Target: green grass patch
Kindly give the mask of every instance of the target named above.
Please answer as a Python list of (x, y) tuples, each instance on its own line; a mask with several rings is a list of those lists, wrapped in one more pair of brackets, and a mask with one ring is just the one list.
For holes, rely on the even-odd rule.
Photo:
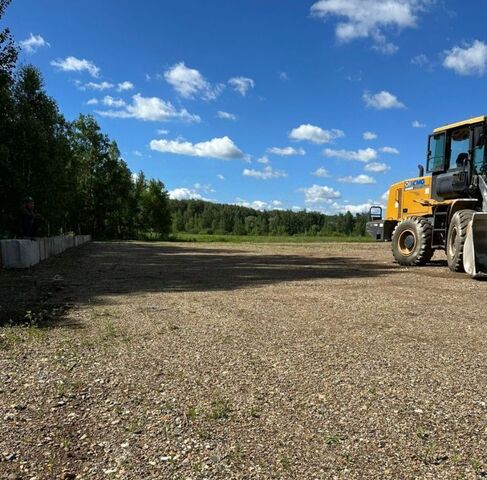
[(207, 414), (208, 418), (215, 420), (229, 419), (232, 410), (231, 410), (230, 406), (226, 400), (220, 399), (216, 399), (218, 400), (213, 401), (211, 405), (211, 411)]
[(170, 235), (169, 240), (176, 242), (193, 242), (210, 243), (214, 242), (241, 243), (335, 243), (339, 242), (358, 243), (372, 242), (373, 241), (370, 237), (354, 236), (263, 236), (241, 235), (196, 234), (183, 233), (179, 233)]

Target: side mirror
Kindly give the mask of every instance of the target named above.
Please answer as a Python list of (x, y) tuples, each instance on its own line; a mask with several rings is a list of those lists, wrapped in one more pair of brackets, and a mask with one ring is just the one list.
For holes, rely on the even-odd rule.
[(418, 167), (418, 175), (419, 177), (423, 177), (424, 175), (424, 166), (421, 164), (419, 164)]
[(381, 206), (371, 206), (369, 210), (369, 220), (371, 221), (375, 221), (382, 220), (383, 216), (383, 210)]

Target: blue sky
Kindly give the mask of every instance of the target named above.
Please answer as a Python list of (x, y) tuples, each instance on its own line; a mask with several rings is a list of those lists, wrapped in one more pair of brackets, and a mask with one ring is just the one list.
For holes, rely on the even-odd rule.
[(69, 120), (81, 113), (94, 113), (104, 131), (116, 140), (130, 168), (164, 181), (173, 198), (203, 198), (226, 203), (238, 203), (263, 208), (304, 208), (331, 213), (347, 210), (357, 212), (378, 201), (392, 182), (416, 175), (418, 162), (424, 163), (426, 135), (436, 126), (485, 113), (483, 94), (487, 61), (485, 26), (487, 4), (442, 0), (233, 0), (176, 0), (133, 2), (122, 0), (67, 2), (63, 0), (14, 0), (5, 18), (17, 41), (23, 45), (20, 63), (32, 63), (42, 70), (47, 88)]

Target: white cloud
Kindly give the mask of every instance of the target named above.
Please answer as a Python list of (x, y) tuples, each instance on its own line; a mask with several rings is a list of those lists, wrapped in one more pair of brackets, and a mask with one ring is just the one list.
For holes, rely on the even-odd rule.
[(116, 108), (120, 108), (126, 105), (125, 101), (121, 99), (116, 99), (110, 96), (105, 96), (102, 100), (102, 104), (106, 106)]
[(87, 101), (87, 105), (98, 105), (99, 102), (98, 99), (94, 98), (92, 98)]
[(302, 148), (295, 149), (295, 148), (288, 146), (290, 147), (286, 147), (282, 148), (276, 147), (268, 148), (267, 151), (268, 153), (280, 156), (302, 156), (306, 154), (305, 150)]
[(169, 102), (167, 102), (157, 97), (143, 97), (139, 94), (132, 96), (132, 104), (128, 105), (122, 110), (97, 111), (98, 114), (104, 117), (115, 118), (132, 118), (144, 121), (166, 121), (176, 119), (191, 122), (199, 122), (201, 117), (189, 113), (186, 109), (178, 110)]
[(82, 90), (91, 90), (102, 91), (111, 89), (115, 86), (113, 84), (106, 81), (103, 81), (98, 83), (94, 82), (89, 82), (79, 87)]
[(165, 129), (157, 129), (158, 130), (156, 132), (160, 135), (167, 135), (169, 132), (169, 130)]
[(370, 147), (365, 149), (360, 149), (356, 151), (350, 150), (344, 150), (324, 149), (323, 153), (326, 157), (335, 158), (358, 161), (366, 163), (376, 159), (378, 155), (376, 150)]
[(248, 201), (244, 199), (236, 197), (235, 202), (236, 205), (257, 210), (281, 209), (282, 202), (278, 200), (273, 200), (269, 202), (262, 201), (260, 200)]
[(254, 209), (257, 210), (266, 210), (269, 206), (267, 202), (257, 200), (253, 201), (250, 202), (240, 198), (236, 198), (236, 205)]
[(20, 42), (21, 48), (25, 50), (27, 53), (32, 54), (36, 52), (39, 48), (46, 47), (50, 47), (50, 44), (40, 35), (33, 35), (31, 32), (29, 38), (26, 39)]
[(371, 38), (374, 42), (374, 48), (389, 55), (397, 50), (397, 46), (387, 41), (383, 32), (388, 29), (412, 28), (416, 26), (418, 14), (431, 0), (319, 0), (312, 5), (311, 10), (313, 16), (324, 19), (331, 17), (339, 17), (340, 21), (336, 25), (335, 32), (337, 39), (344, 43), (360, 38)]
[(343, 183), (364, 184), (372, 184), (377, 183), (375, 179), (369, 176), (364, 174), (359, 174), (361, 175), (353, 176), (347, 176), (339, 178), (338, 181)]
[(142, 152), (139, 151), (139, 150), (135, 150), (132, 152), (134, 156), (141, 157), (143, 156)]
[(59, 58), (50, 62), (51, 65), (57, 68), (62, 71), (69, 72), (81, 72), (86, 71), (93, 77), (97, 78), (99, 76), (100, 70), (94, 63), (85, 59), (79, 59), (73, 56), (69, 56), (64, 59)]
[(431, 67), (431, 62), (427, 55), (423, 53), (422, 53), (415, 56), (411, 59), (411, 63), (418, 66), (423, 67)]
[(214, 100), (219, 96), (224, 86), (220, 85), (212, 86), (198, 70), (187, 67), (184, 62), (180, 62), (171, 67), (164, 73), (164, 77), (169, 84), (174, 88), (179, 95), (185, 98), (191, 98), (200, 97), (206, 100)]
[(425, 128), (426, 126), (426, 124), (424, 124), (418, 121), (419, 120), (414, 120), (412, 123), (412, 127), (415, 128)]
[(387, 190), (382, 194), (381, 199), (383, 202), (387, 202), (387, 201), (389, 197), (389, 189)]
[(369, 131), (367, 131), (363, 133), (363, 139), (368, 141), (372, 140), (377, 139), (377, 134), (373, 132)]
[(186, 141), (170, 140), (152, 140), (150, 143), (150, 149), (164, 153), (169, 153), (189, 156), (211, 158), (226, 160), (244, 158), (244, 154), (234, 143), (228, 136), (220, 138), (215, 138), (211, 140), (194, 144)]
[(225, 179), (225, 178), (222, 174), (218, 174), (217, 177), (218, 179), (224, 181)]
[(243, 96), (247, 94), (248, 90), (255, 87), (255, 83), (253, 79), (240, 76), (242, 77), (235, 77), (231, 78), (228, 82), (231, 87), (232, 88)]
[(266, 165), (270, 163), (270, 162), (269, 158), (265, 155), (255, 160), (259, 163), (264, 164)]
[(279, 73), (279, 79), (282, 81), (288, 81), (289, 79), (289, 77), (287, 73), (283, 71), (282, 71), (280, 72)]
[(335, 190), (331, 187), (326, 186), (322, 186), (314, 184), (310, 187), (301, 189), (305, 195), (305, 202), (308, 204), (331, 203), (333, 199), (341, 198), (340, 192)]
[(222, 111), (218, 111), (217, 113), (217, 117), (221, 119), (232, 120), (234, 121), (238, 119), (237, 115), (228, 112)]
[(353, 82), (361, 82), (362, 80), (362, 71), (360, 71), (356, 73), (350, 73), (345, 75), (345, 79), (348, 81)]
[(319, 167), (318, 169), (313, 172), (313, 174), (314, 176), (324, 178), (329, 177), (328, 171), (323, 167)]
[(390, 168), (387, 164), (378, 162), (372, 162), (365, 165), (364, 170), (369, 172), (378, 173), (384, 172), (390, 170)]
[(193, 187), (197, 190), (203, 191), (205, 193), (214, 193), (216, 192), (213, 188), (211, 184), (207, 184), (195, 183)]
[(290, 132), (289, 137), (290, 139), (298, 141), (308, 141), (315, 144), (320, 144), (329, 143), (338, 138), (344, 137), (344, 132), (338, 129), (326, 130), (316, 126), (309, 124), (303, 124), (296, 128), (295, 128)]
[(169, 198), (176, 200), (188, 200), (192, 199), (199, 200), (205, 200), (204, 197), (195, 190), (182, 187), (181, 188), (177, 188), (168, 191)]
[(353, 214), (362, 214), (368, 212), (372, 206), (377, 205), (377, 203), (371, 201), (361, 204), (350, 204), (346, 203), (342, 204), (337, 203), (333, 203), (332, 208), (336, 213), (345, 213), (349, 212)]
[(376, 33), (374, 36), (375, 43), (372, 48), (377, 51), (385, 55), (393, 55), (400, 49), (396, 44), (387, 41), (385, 36), (381, 35), (380, 33)]
[(271, 166), (267, 165), (262, 170), (248, 169), (243, 169), (243, 175), (245, 176), (252, 177), (257, 179), (264, 180), (274, 179), (287, 177), (287, 173), (283, 171), (278, 170), (274, 170)]
[(119, 92), (126, 91), (134, 89), (134, 86), (132, 82), (128, 81), (123, 81), (125, 82), (118, 83), (117, 90)]
[(476, 40), (469, 46), (461, 47), (457, 46), (450, 50), (445, 52), (446, 56), (443, 62), (444, 67), (452, 70), (461, 75), (480, 75), (484, 74), (487, 66), (487, 46), (483, 41)]
[(381, 152), (384, 153), (388, 154), (399, 155), (400, 153), (400, 151), (396, 148), (388, 146), (385, 146), (380, 149)]
[(372, 94), (366, 91), (363, 95), (363, 99), (366, 105), (366, 106), (374, 108), (379, 110), (397, 108), (405, 108), (405, 105), (394, 95), (387, 91), (382, 91), (378, 93)]

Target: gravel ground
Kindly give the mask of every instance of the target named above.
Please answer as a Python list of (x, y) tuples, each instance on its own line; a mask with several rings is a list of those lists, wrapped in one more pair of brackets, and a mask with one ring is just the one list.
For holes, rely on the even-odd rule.
[[(150, 244), (128, 243), (93, 243), (51, 259), (28, 272), (0, 272), (0, 478), (15, 479), (366, 479), (475, 479), (487, 477), (487, 285), (449, 272), (441, 255), (430, 267), (407, 269), (392, 263), (388, 244), (237, 245), (219, 244)], [(28, 327), (9, 324), (7, 320), (23, 318), (40, 324)]]

